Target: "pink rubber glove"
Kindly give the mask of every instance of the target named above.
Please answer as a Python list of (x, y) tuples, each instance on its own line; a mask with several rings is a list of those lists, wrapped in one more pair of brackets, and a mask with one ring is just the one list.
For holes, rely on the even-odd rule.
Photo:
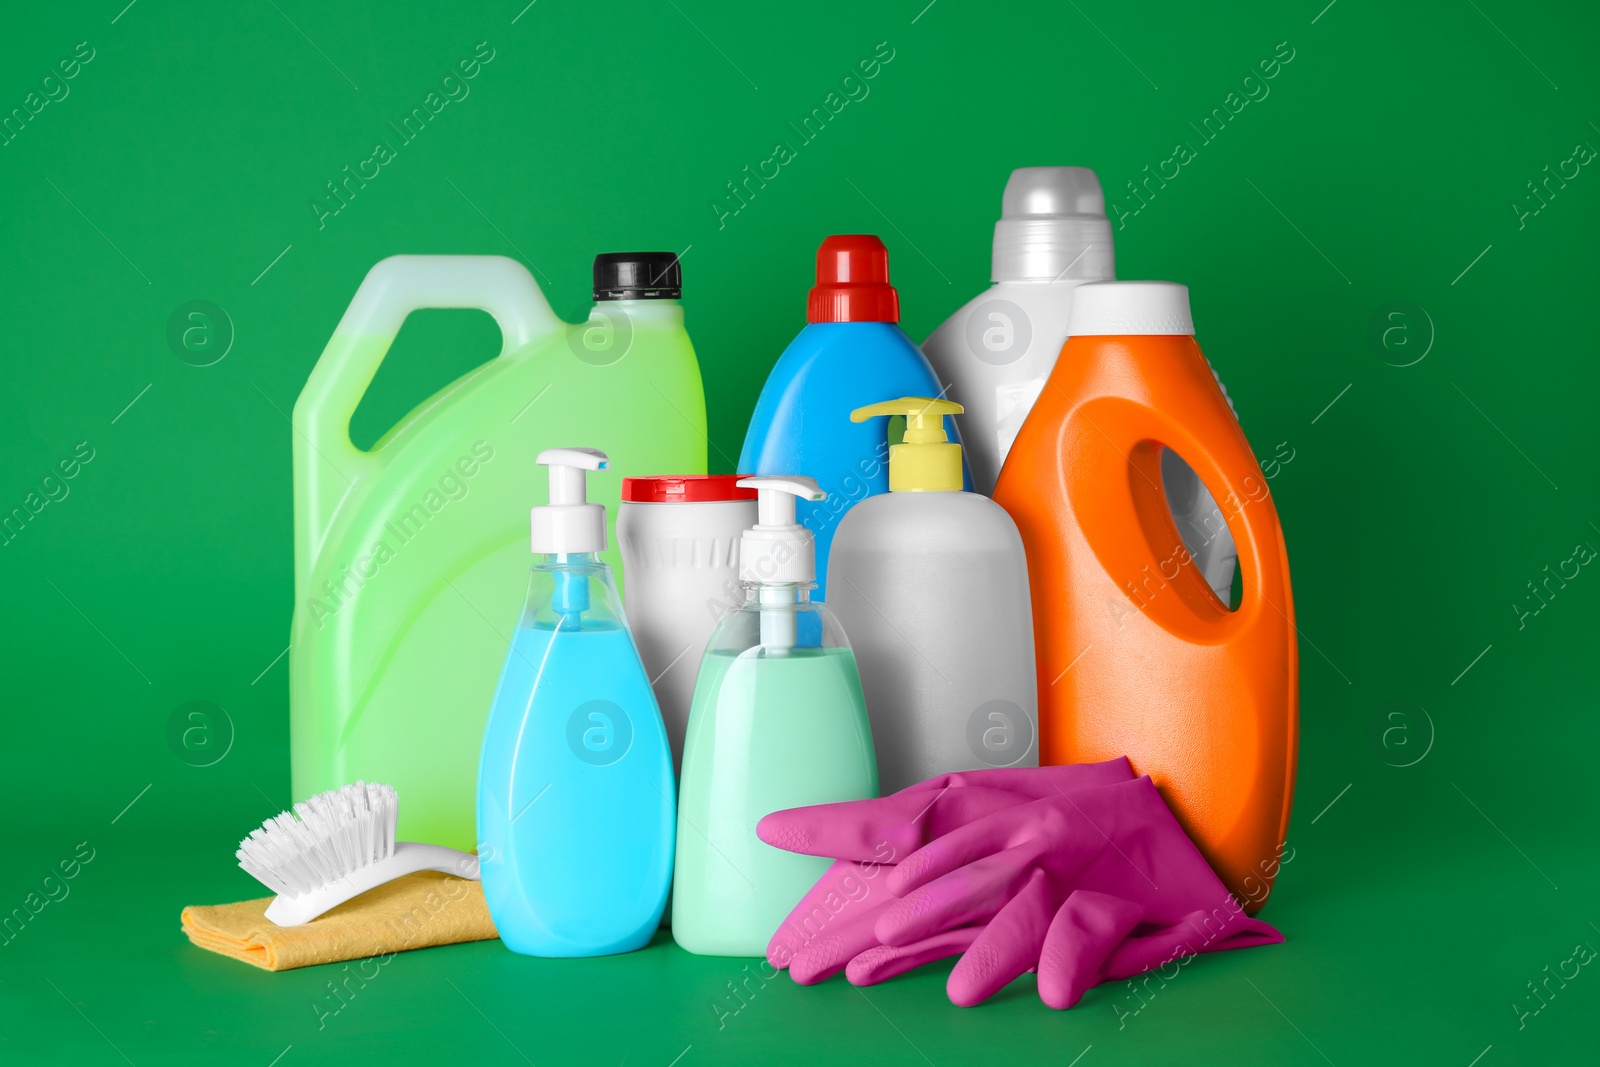
[(757, 833), (762, 841), (787, 851), (861, 862), (894, 863), (943, 834), (1018, 801), (1035, 800), (1133, 780), (1132, 768), (1124, 756), (1107, 762), (1032, 768), (1000, 768), (942, 774), (881, 798), (816, 805), (773, 812), (758, 822)]
[[(950, 831), (1001, 810), (1044, 797), (1075, 794), (1083, 790), (1133, 779), (1126, 758), (1101, 763), (1042, 768), (990, 769), (937, 776), (888, 797), (786, 810), (767, 815), (756, 828), (765, 843), (791, 851), (839, 859), (796, 906), (768, 944), (767, 960), (776, 968), (787, 967), (796, 982), (812, 985), (836, 973), (864, 952), (880, 947), (874, 931), (879, 916), (894, 902), (886, 884), (887, 866)], [(975, 931), (931, 937), (926, 945), (906, 945), (894, 952), (904, 969), (963, 951), (976, 935)]]
[[(1251, 947), (1282, 942), (1284, 936), (1268, 924), (1247, 916), (1233, 899), (1219, 909), (1200, 909), (1167, 926), (1154, 928), (1140, 924), (1135, 905), (1123, 899), (1089, 890), (1076, 890), (1059, 909), (1046, 936), (1038, 968), (1040, 999), (1057, 1010), (1071, 1007), (1095, 984), (1124, 979), (1200, 953)], [(1130, 936), (1119, 939), (1116, 931), (1125, 930)]]
[(1246, 917), (1176, 821), (1148, 777), (1048, 798), (1002, 809), (951, 831), (901, 861), (887, 876), (883, 887), (896, 899), (878, 913), (873, 931), (889, 950), (864, 959), (848, 977), (875, 982), (916, 964), (892, 951), (899, 948), (920, 959), (940, 937), (953, 945), (957, 931), (983, 925), (950, 975), (947, 990), (954, 1004), (976, 1005), (1026, 971), (1038, 967), (1041, 998), (1054, 1007), (1067, 1007), (1099, 981), (1136, 974), (1181, 955), (1279, 942), (1282, 934), (1267, 924)]

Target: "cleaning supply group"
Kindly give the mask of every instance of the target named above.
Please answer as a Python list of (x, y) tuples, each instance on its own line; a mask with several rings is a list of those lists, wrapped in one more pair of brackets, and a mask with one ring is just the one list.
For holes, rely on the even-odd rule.
[[(1268, 895), (1288, 824), (1296, 755), (1297, 667), (1287, 558), (1275, 503), (1224, 392), (1196, 342), (1184, 285), (1117, 281), (1099, 179), (1086, 167), (1032, 167), (1011, 174), (994, 237), (993, 286), (958, 310), (920, 348), (902, 331), (884, 243), (863, 234), (823, 240), (805, 326), (774, 366), (756, 405), (735, 475), (709, 475), (702, 377), (684, 325), (680, 265), (669, 252), (600, 255), (588, 321), (564, 324), (520, 264), (494, 256), (393, 256), (368, 273), (294, 408), (296, 606), (291, 647), (291, 740), (295, 796), (342, 790), (253, 834), (240, 859), (281, 895), (267, 918), (294, 923), (398, 874), (426, 868), (477, 877), (502, 942), (516, 953), (558, 958), (628, 952), (646, 945), (662, 924), (691, 953), (766, 957), (801, 980), (878, 981), (930, 960), (966, 952), (949, 980), (952, 1001), (973, 1004), (1032, 968), (1046, 1003), (1065, 1008), (1090, 986), (1200, 952), (1282, 940), (1254, 915)], [(369, 451), (351, 444), (348, 423), (408, 312), (425, 307), (483, 308), (499, 322), (504, 351), (416, 408)], [(270, 881), (313, 836), (340, 840), (339, 820), (379, 824), (381, 871), (310, 868)]]

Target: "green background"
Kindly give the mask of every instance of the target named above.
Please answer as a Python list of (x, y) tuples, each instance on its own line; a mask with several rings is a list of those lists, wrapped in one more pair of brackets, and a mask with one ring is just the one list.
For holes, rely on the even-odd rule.
[[(0, 37), (0, 113), (19, 106), (85, 40), (95, 56), (0, 152), (2, 514), (11, 512), (85, 441), (94, 457), (0, 552), (4, 713), (0, 913), (19, 906), (82, 841), (95, 857), (0, 953), (0, 1059), (8, 1063), (623, 1063), (1229, 1063), (1543, 1063), (1600, 1046), (1600, 968), (1590, 966), (1537, 1002), (1527, 988), (1599, 936), (1595, 704), (1600, 580), (1585, 566), (1545, 604), (1527, 586), (1600, 541), (1593, 344), (1600, 175), (1591, 164), (1539, 202), (1526, 185), (1599, 140), (1594, 8), (1485, 0), (1399, 5), (1350, 0), (1214, 5), (1085, 1), (1011, 8), (960, 0), (754, 5), (705, 0), (363, 5), (257, 0), (236, 5), (115, 0), (8, 10)], [(685, 248), (686, 305), (706, 376), (715, 469), (730, 470), (763, 375), (801, 323), (815, 246), (827, 232), (879, 232), (890, 247), (908, 331), (918, 339), (987, 283), (992, 225), (1010, 168), (1050, 162), (1094, 165), (1114, 205), (1183, 140), (1197, 156), (1116, 233), (1119, 275), (1187, 281), (1203, 347), (1227, 383), (1258, 456), (1293, 450), (1271, 481), (1288, 534), (1301, 630), (1301, 764), (1288, 863), (1265, 915), (1289, 937), (1281, 947), (1200, 958), (1141, 1009), (1124, 986), (1099, 988), (1069, 1013), (1045, 1010), (1027, 977), (978, 1010), (949, 1006), (941, 967), (867, 990), (773, 982), (718, 1024), (743, 961), (691, 957), (665, 941), (625, 959), (520, 959), (493, 942), (401, 955), (320, 1031), (314, 1009), (335, 967), (269, 975), (190, 947), (178, 930), (179, 907), (257, 895), (231, 854), (242, 832), (288, 803), (286, 644), (292, 592), (288, 410), (366, 268), (395, 252), (498, 252), (530, 262), (561, 315), (580, 315), (597, 250)], [(480, 313), (428, 312), (410, 321), (355, 423), (367, 442), (421, 398), (498, 349), (493, 325)], [(436, 119), (321, 229), (311, 203), (484, 40), (495, 57)], [(740, 213), (720, 220), (713, 204), (885, 40), (895, 57)], [(235, 337), (213, 366), (166, 338), (173, 311), (196, 299), (221, 307)], [(1210, 144), (1193, 131), (1283, 41), (1294, 57)], [(205, 767), (168, 732), (176, 708), (207, 700), (223, 757)]]

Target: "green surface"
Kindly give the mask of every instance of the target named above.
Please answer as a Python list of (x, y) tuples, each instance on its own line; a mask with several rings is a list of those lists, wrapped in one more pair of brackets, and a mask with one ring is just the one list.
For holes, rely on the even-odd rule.
[[(696, 0), (354, 6), (289, 0), (233, 5), (114, 0), (8, 10), (0, 42), (0, 109), (21, 108), (83, 40), (94, 57), (0, 149), (2, 510), (48, 501), (0, 550), (4, 698), (0, 909), (44, 901), (47, 874), (86, 841), (94, 857), (0, 951), (0, 1062), (33, 1063), (713, 1063), (1372, 1063), (1580, 1063), (1600, 1044), (1600, 971), (1591, 965), (1536, 1003), (1527, 987), (1600, 938), (1595, 803), (1597, 630), (1596, 524), (1594, 303), (1600, 176), (1573, 146), (1600, 144), (1593, 8), (1481, 0), (1427, 4), (1053, 4), (1006, 15), (966, 0), (756, 6)], [(1301, 773), (1288, 862), (1265, 916), (1287, 933), (1287, 945), (1196, 960), (1133, 1017), (1126, 987), (1101, 988), (1067, 1014), (1043, 1009), (1026, 979), (978, 1010), (948, 1006), (940, 968), (878, 987), (765, 985), (732, 1015), (739, 961), (694, 958), (665, 943), (626, 958), (560, 962), (516, 958), (494, 942), (398, 956), (318, 1029), (336, 967), (271, 976), (191, 948), (177, 930), (180, 905), (253, 895), (231, 852), (244, 830), (288, 802), (286, 643), (291, 602), (290, 431), (286, 414), (364, 270), (389, 252), (502, 252), (527, 260), (569, 320), (586, 304), (590, 256), (603, 249), (684, 248), (690, 328), (706, 369), (715, 469), (729, 470), (764, 373), (800, 324), (814, 246), (828, 231), (879, 231), (890, 246), (909, 331), (919, 339), (986, 283), (991, 229), (1005, 177), (1015, 164), (1090, 163), (1117, 204), (1183, 140), (1193, 155), (1117, 233), (1120, 275), (1188, 281), (1204, 348), (1227, 382), (1255, 449), (1268, 463), (1294, 562), (1302, 659)], [(483, 316), (439, 312), (412, 320), (355, 423), (361, 441), (498, 347)], [(391, 131), (483, 40), (494, 57), (408, 144)], [(168, 319), (196, 299), (224, 308), (235, 337), (219, 362), (222, 329), (171, 347)], [(876, 76), (808, 143), (798, 125), (887, 41)], [(380, 138), (399, 147), (335, 215), (323, 185), (372, 157)], [(771, 159), (780, 140), (793, 151), (736, 215), (724, 184)], [(1204, 117), (1267, 87), (1207, 143)], [(1266, 84), (1244, 80), (1286, 40), (1294, 55)], [(1535, 202), (1528, 187), (1549, 166), (1570, 176)], [(1535, 601), (1528, 585), (1564, 568), (1569, 578)]]

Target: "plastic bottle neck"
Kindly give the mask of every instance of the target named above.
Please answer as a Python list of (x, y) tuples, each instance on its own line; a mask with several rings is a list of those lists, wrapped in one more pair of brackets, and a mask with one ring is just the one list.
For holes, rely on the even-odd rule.
[(553, 570), (553, 591), (551, 595), (551, 609), (559, 619), (558, 629), (576, 629), (581, 626), (583, 614), (592, 607), (590, 577), (604, 566), (595, 553), (589, 552), (570, 553), (545, 553), (539, 566)]
[(593, 552), (569, 552), (567, 553), (543, 553), (539, 563), (544, 566), (562, 566), (566, 567), (590, 565), (595, 565), (601, 562), (597, 554)]
[(783, 655), (793, 650), (798, 642), (798, 607), (808, 604), (813, 583), (745, 583), (748, 593), (747, 606), (759, 610), (759, 636), (762, 649), (767, 655)]
[(809, 603), (812, 590), (816, 588), (816, 583), (748, 582), (744, 582), (747, 606), (777, 606)]
[(991, 280), (997, 283), (1051, 284), (1111, 280), (1114, 276), (1114, 254), (1110, 225), (1106, 219), (1002, 219), (996, 226), (992, 257)]
[(618, 309), (634, 322), (670, 326), (681, 326), (684, 321), (683, 307), (680, 301), (664, 299), (621, 299), (597, 302), (592, 308), (591, 317), (596, 309)]
[(1106, 279), (1075, 277), (1068, 275), (1056, 278), (1020, 278), (996, 279), (991, 282), (991, 288), (1012, 287), (1020, 287), (1029, 289), (1070, 288), (1084, 284), (1089, 281), (1105, 280)]

